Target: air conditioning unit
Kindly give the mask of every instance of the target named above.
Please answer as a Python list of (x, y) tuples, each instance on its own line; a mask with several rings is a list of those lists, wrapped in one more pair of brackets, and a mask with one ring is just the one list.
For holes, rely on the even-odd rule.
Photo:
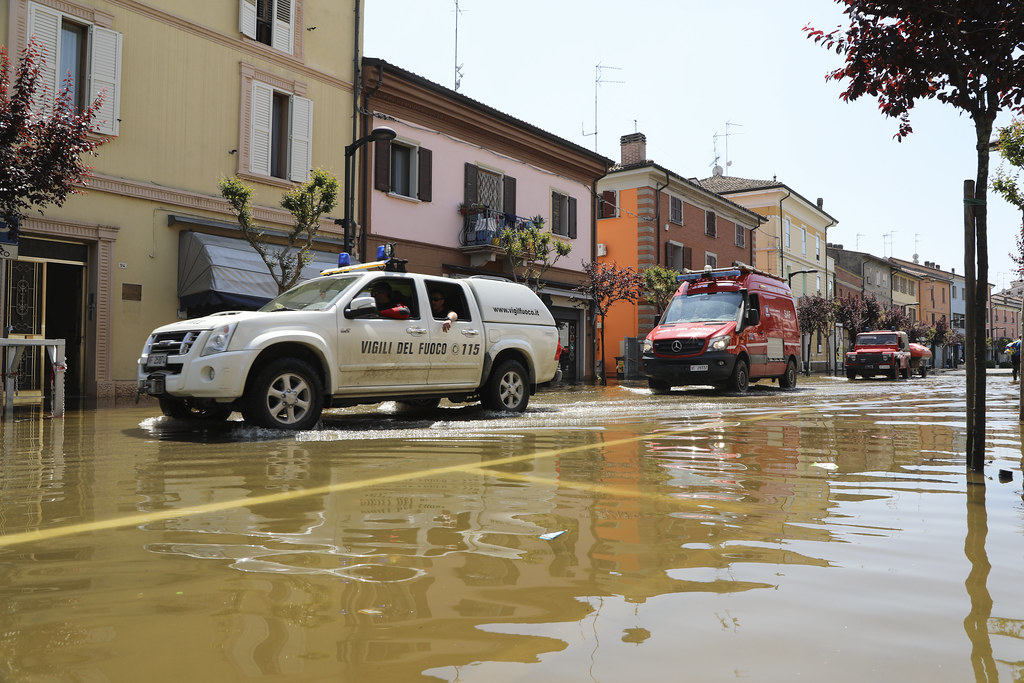
[(607, 256), (607, 245), (604, 243), (597, 243), (596, 250), (597, 256)]

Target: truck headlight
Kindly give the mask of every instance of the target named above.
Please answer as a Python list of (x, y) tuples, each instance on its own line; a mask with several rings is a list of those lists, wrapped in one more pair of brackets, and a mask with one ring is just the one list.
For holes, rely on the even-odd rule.
[(649, 354), (653, 352), (653, 342), (649, 339), (645, 338), (643, 342), (642, 349), (642, 354)]
[(223, 352), (227, 350), (232, 335), (236, 325), (234, 322), (216, 327), (210, 333), (200, 355), (205, 356)]
[(729, 345), (730, 337), (728, 336), (719, 336), (711, 339), (709, 343), (709, 350), (718, 351), (723, 351), (727, 349)]

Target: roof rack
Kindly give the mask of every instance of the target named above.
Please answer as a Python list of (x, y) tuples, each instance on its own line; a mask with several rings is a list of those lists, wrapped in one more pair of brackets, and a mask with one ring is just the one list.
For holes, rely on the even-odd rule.
[(740, 262), (736, 262), (732, 267), (714, 268), (707, 266), (702, 270), (696, 270), (684, 269), (683, 273), (677, 277), (677, 281), (693, 281), (706, 278), (708, 279), (737, 277), (743, 274), (755, 274), (774, 279), (784, 283), (786, 282), (782, 277), (768, 272), (757, 269), (752, 266)]
[(394, 254), (395, 248), (395, 243), (386, 243), (377, 247), (377, 261), (358, 264), (349, 264), (351, 256), (346, 252), (339, 253), (339, 267), (322, 270), (320, 275), (332, 275), (363, 270), (380, 269), (389, 272), (406, 272), (407, 260), (395, 258)]

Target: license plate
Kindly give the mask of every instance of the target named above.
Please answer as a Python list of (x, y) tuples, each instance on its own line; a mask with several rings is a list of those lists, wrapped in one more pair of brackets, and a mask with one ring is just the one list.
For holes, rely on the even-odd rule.
[(149, 368), (164, 368), (167, 364), (167, 354), (164, 352), (159, 352), (157, 353), (151, 353), (148, 357), (146, 365)]
[(709, 366), (706, 364), (701, 364), (699, 365), (691, 365), (690, 367), (691, 371), (696, 372), (701, 372), (708, 371)]
[(891, 365), (887, 364), (882, 364), (878, 366), (878, 369), (890, 369), (891, 367)]

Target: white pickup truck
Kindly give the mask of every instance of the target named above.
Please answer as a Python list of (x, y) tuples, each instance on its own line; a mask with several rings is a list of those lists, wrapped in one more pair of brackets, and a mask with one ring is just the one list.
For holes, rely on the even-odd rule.
[[(480, 401), (493, 410), (523, 412), (537, 385), (551, 380), (557, 371), (557, 329), (552, 316), (536, 294), (523, 285), (490, 278), (453, 279), (400, 272), (355, 270), (328, 274), (293, 287), (257, 311), (221, 313), (159, 327), (149, 336), (138, 362), (138, 392), (156, 397), (164, 414), (177, 418), (225, 419), (236, 409), (248, 423), (273, 428), (299, 430), (314, 427), (325, 407), (339, 407), (393, 400), (413, 406), (436, 406), (443, 397), (456, 402)], [(370, 292), (386, 283), (401, 314), (381, 308)], [(437, 318), (431, 310), (431, 297), (445, 299)]]

